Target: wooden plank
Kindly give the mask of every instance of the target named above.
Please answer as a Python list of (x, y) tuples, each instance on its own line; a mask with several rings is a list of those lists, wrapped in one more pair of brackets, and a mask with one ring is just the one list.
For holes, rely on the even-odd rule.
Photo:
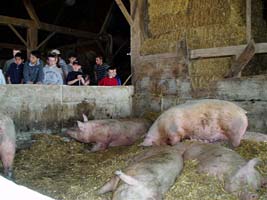
[(37, 49), (38, 49), (42, 46), (52, 37), (57, 33), (55, 32), (53, 32), (47, 36), (36, 48)]
[(38, 28), (40, 27), (40, 21), (31, 2), (31, 0), (23, 0), (24, 5), (30, 17), (35, 23)]
[[(96, 39), (98, 38), (98, 34), (85, 31), (78, 30), (70, 28), (64, 27), (59, 26), (45, 23), (41, 22), (40, 25), (40, 29), (45, 30), (51, 32), (55, 32), (64, 34), (68, 35), (72, 35), (78, 37), (92, 39)], [(5, 16), (0, 15), (0, 24), (4, 24), (6, 25), (10, 24), (16, 26), (24, 27), (28, 28), (32, 27), (36, 27), (36, 26), (33, 20), (28, 20), (17, 18)]]
[(131, 27), (133, 25), (133, 21), (125, 6), (124, 5), (121, 0), (115, 0), (118, 6), (122, 12), (127, 21), (130, 25)]
[(10, 24), (8, 25), (9, 27), (16, 35), (22, 42), (26, 47), (28, 47), (27, 43), (17, 30), (11, 25)]
[(251, 0), (246, 0), (246, 34), (248, 44), (249, 42), (250, 41), (252, 37), (251, 28)]
[(0, 43), (0, 48), (13, 49), (27, 50), (25, 49), (27, 48), (23, 45), (16, 44), (6, 43)]
[(232, 63), (231, 68), (229, 72), (226, 76), (225, 78), (237, 77), (241, 77), (241, 73), (244, 68), (249, 62), (253, 57), (255, 55), (256, 49), (254, 40), (251, 40), (246, 47), (239, 57)]
[[(246, 47), (246, 45), (239, 45), (237, 46), (230, 46), (224, 47), (212, 48), (200, 49), (190, 50), (190, 59), (206, 58), (219, 57), (224, 57), (236, 55), (240, 55), (242, 52)], [(267, 53), (267, 43), (258, 43), (256, 44), (255, 45), (255, 53)]]

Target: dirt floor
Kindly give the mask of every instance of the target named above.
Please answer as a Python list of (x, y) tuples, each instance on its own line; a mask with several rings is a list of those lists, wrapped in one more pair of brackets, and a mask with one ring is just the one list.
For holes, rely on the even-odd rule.
[[(72, 140), (69, 141), (62, 137), (54, 135), (39, 134), (34, 136), (35, 141), (30, 149), (21, 150), (17, 152), (15, 160), (14, 169), (15, 179), (17, 183), (28, 187), (53, 198), (65, 200), (76, 200), (109, 199), (111, 194), (99, 196), (96, 193), (97, 189), (103, 185), (114, 173), (115, 170), (122, 169), (126, 166), (128, 160), (138, 153), (144, 151), (144, 148), (137, 146), (139, 142), (132, 146), (111, 148), (102, 152), (92, 153), (88, 151), (89, 145), (80, 143)], [(203, 174), (197, 174), (195, 170), (196, 163), (194, 161), (186, 162), (182, 174), (178, 178), (176, 182), (167, 193), (165, 197), (166, 200), (196, 200), (200, 199), (205, 200), (233, 200), (237, 198), (224, 191), (222, 183), (213, 178)], [(257, 167), (261, 173), (267, 177), (267, 143), (261, 142), (251, 142), (244, 140), (236, 150), (243, 156), (248, 159), (255, 157), (259, 157), (263, 162)], [(258, 192), (261, 195), (260, 200), (267, 200), (267, 191), (262, 189)]]

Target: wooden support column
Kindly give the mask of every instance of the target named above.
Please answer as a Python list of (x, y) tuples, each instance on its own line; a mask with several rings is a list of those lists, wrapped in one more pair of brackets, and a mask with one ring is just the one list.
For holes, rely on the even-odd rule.
[(133, 21), (125, 6), (124, 5), (121, 0), (115, 0), (116, 2), (123, 14), (130, 26), (134, 25), (133, 24)]
[(189, 63), (190, 65), (189, 53), (187, 41), (187, 39), (186, 35), (185, 35), (182, 40), (180, 40), (177, 44), (177, 61), (179, 68), (180, 70), (181, 68), (181, 72), (187, 76), (189, 72)]
[(246, 31), (247, 43), (250, 43), (248, 42), (252, 39), (251, 26), (251, 0), (246, 0)]
[(254, 40), (251, 40), (241, 54), (236, 60), (232, 63), (231, 68), (229, 72), (226, 77), (226, 78), (237, 77), (241, 77), (241, 73), (244, 68), (249, 62), (252, 59), (256, 52), (256, 48)]
[(27, 50), (27, 54), (29, 57), (30, 52), (33, 50), (37, 49), (38, 39), (38, 29), (36, 28), (28, 28), (27, 31), (27, 42), (28, 46)]

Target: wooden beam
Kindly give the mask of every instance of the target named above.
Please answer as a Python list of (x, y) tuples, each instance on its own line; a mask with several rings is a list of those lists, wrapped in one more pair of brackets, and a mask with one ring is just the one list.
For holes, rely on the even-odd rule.
[[(96, 39), (98, 38), (98, 34), (85, 31), (78, 30), (70, 28), (64, 27), (59, 26), (45, 23), (40, 22), (40, 29), (51, 32), (55, 32), (63, 34), (70, 35), (78, 37), (92, 39)], [(0, 24), (4, 24), (6, 25), (10, 24), (16, 26), (25, 27), (27, 28), (36, 27), (36, 26), (33, 20), (28, 20), (17, 18), (5, 16), (0, 15)]]
[[(206, 58), (219, 57), (225, 57), (229, 56), (240, 55), (242, 52), (246, 47), (246, 45), (238, 45), (236, 46), (230, 46), (224, 47), (212, 48), (200, 49), (190, 50), (190, 59)], [(255, 53), (267, 53), (267, 43), (256, 43), (255, 46)]]
[(0, 48), (13, 49), (27, 50), (25, 49), (27, 48), (23, 45), (16, 44), (4, 43), (0, 43)]
[(103, 30), (106, 30), (107, 25), (111, 15), (113, 9), (114, 3), (114, 1), (112, 1), (111, 5), (105, 19), (103, 23), (100, 32), (99, 30), (99, 34), (101, 34), (105, 31)]
[(23, 0), (24, 5), (30, 17), (35, 23), (38, 28), (40, 28), (40, 21), (31, 2), (31, 0)]
[(17, 30), (11, 25), (10, 24), (8, 25), (9, 27), (16, 35), (22, 42), (26, 47), (28, 47), (27, 43)]
[(128, 12), (126, 8), (122, 2), (121, 0), (115, 0), (118, 6), (122, 12), (124, 16), (131, 27), (133, 25), (133, 21), (130, 14)]
[(36, 48), (37, 49), (38, 49), (42, 46), (52, 37), (57, 33), (55, 32), (53, 32), (47, 36)]
[(256, 49), (254, 40), (251, 40), (241, 54), (236, 60), (232, 63), (231, 68), (229, 72), (226, 76), (225, 78), (237, 77), (241, 77), (241, 73), (244, 68), (249, 62), (253, 57), (255, 55), (255, 51)]
[(248, 44), (249, 42), (250, 41), (252, 37), (251, 28), (251, 0), (246, 0), (246, 34)]
[(96, 40), (88, 40), (90, 41), (78, 42), (73, 44), (65, 45), (58, 47), (60, 49), (71, 49), (76, 47), (80, 47), (93, 44), (94, 43), (98, 41)]

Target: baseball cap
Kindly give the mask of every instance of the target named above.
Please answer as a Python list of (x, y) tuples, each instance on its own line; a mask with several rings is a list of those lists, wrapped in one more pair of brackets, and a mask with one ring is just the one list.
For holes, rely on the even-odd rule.
[(57, 49), (52, 50), (50, 53), (53, 54), (60, 55), (61, 54), (59, 50)]

